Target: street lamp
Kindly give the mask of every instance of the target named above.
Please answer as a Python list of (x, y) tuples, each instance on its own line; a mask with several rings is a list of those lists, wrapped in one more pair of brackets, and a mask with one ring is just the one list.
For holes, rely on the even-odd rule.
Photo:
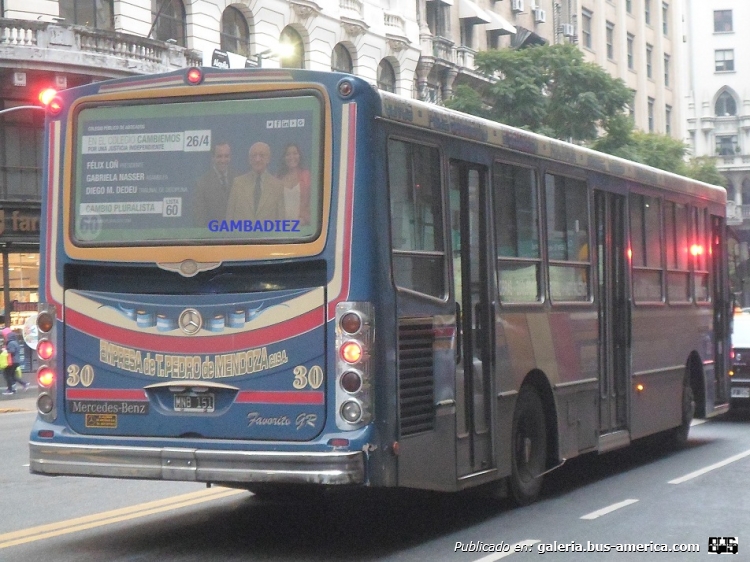
[(269, 48), (255, 55), (256, 63), (258, 68), (262, 67), (262, 60), (266, 58), (271, 58), (272, 55), (278, 55), (280, 59), (286, 58), (293, 54), (294, 50), (294, 45), (282, 42), (273, 47)]
[(275, 53), (275, 49), (271, 48), (270, 48), (256, 54), (256, 65), (258, 68), (262, 67), (262, 62), (263, 58), (270, 58), (271, 55)]
[(46, 111), (49, 106), (53, 101), (57, 93), (56, 89), (50, 88), (46, 88), (40, 92), (38, 98), (42, 105), (24, 105), (16, 106), (0, 110), (0, 115), (22, 110), (37, 110)]

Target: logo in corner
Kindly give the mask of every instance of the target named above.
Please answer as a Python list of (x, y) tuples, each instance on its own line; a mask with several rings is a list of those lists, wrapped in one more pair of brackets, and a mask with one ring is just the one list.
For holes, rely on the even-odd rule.
[(721, 553), (730, 553), (734, 554), (738, 553), (738, 537), (709, 537), (708, 544), (708, 552), (720, 554)]

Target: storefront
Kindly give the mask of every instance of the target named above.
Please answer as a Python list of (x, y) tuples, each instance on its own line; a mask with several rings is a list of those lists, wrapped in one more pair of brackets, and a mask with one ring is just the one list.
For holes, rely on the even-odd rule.
[[(0, 319), (4, 326), (10, 327), (16, 331), (19, 341), (24, 341), (24, 326), (30, 318), (35, 315), (38, 298), (39, 276), (39, 233), (40, 209), (38, 203), (16, 204), (4, 203), (0, 205), (0, 263), (2, 267), (2, 290), (0, 294)], [(30, 348), (22, 346), (24, 353), (24, 366), (29, 370), (31, 357)]]

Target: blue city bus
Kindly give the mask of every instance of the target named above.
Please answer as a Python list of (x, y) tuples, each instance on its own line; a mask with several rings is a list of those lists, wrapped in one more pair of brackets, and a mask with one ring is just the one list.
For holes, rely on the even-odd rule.
[(480, 485), (504, 491), (521, 505), (537, 499), (544, 474), (579, 454), (610, 451), (655, 433), (683, 443), (694, 415), (709, 417), (728, 411), (728, 299), (724, 190), (573, 145), (378, 90), (347, 74), (284, 69), (195, 69), (95, 83), (61, 92), (47, 111), (39, 316), (38, 415), (30, 436), (31, 473), (203, 482), (267, 493), (371, 487), (457, 491)]

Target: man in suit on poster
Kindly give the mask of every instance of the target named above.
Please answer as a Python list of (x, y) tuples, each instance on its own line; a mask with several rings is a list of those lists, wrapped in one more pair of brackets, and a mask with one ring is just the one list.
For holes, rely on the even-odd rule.
[(268, 144), (261, 142), (257, 142), (249, 148), (249, 162), (251, 170), (246, 174), (236, 177), (233, 183), (226, 211), (226, 220), (271, 220), (284, 219), (284, 188), (282, 182), (268, 172), (267, 168), (271, 160), (271, 151)]
[(195, 226), (204, 226), (211, 220), (221, 220), (225, 215), (232, 185), (237, 174), (230, 168), (231, 158), (231, 148), (228, 142), (220, 141), (213, 146), (211, 168), (197, 180), (194, 204), (194, 214)]

